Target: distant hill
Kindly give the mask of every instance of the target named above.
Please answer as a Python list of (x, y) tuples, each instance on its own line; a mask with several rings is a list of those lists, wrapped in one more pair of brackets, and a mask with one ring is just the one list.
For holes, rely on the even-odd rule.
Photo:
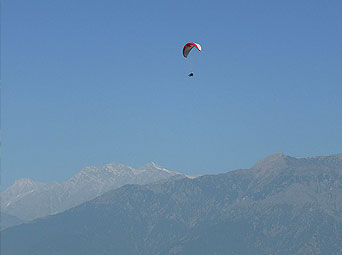
[(32, 181), (31, 179), (22, 179), (18, 180), (11, 186), (1, 193), (1, 211), (20, 218), (24, 220), (30, 220), (41, 217), (58, 213), (92, 199), (112, 189), (118, 188), (126, 184), (146, 184), (165, 180), (171, 178), (184, 178), (185, 176), (179, 173), (165, 169), (152, 162), (142, 167), (137, 169), (127, 165), (119, 164), (107, 164), (101, 167), (87, 167), (75, 175), (64, 183), (44, 183)]
[(342, 154), (329, 156), (297, 159), (278, 153), (260, 161), (250, 169), (233, 171), (224, 174), (203, 176), (193, 179), (185, 178), (152, 185), (126, 185), (65, 212), (26, 224), (10, 228), (2, 232), (2, 252), (7, 255), (71, 255), (75, 254), (92, 255), (122, 254), (133, 255), (180, 254), (184, 255), (233, 254), (270, 254), (277, 255), (342, 254)]

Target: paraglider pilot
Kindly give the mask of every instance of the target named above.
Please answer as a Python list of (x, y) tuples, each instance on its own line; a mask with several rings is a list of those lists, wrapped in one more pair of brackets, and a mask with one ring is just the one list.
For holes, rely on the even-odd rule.
[[(201, 45), (197, 43), (189, 42), (183, 47), (183, 55), (186, 59), (187, 58), (190, 52), (193, 48), (195, 48), (199, 51), (203, 50), (202, 49)], [(194, 75), (194, 73), (192, 72), (188, 74), (188, 77), (193, 77)]]

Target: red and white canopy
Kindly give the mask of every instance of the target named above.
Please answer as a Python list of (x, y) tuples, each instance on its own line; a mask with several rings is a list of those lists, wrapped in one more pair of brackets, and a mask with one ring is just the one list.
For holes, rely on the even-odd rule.
[(192, 49), (192, 48), (196, 47), (200, 52), (202, 50), (201, 46), (197, 43), (190, 42), (186, 44), (183, 49), (183, 55), (186, 59), (188, 55)]

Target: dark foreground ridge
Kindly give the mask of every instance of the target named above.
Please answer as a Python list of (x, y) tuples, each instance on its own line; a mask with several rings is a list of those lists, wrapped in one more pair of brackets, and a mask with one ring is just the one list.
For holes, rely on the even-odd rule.
[(278, 153), (258, 162), (255, 166), (247, 170), (239, 170), (217, 175), (207, 175), (192, 179), (188, 178), (150, 185), (127, 185), (103, 195), (91, 201), (59, 214), (36, 220), (31, 223), (10, 228), (2, 232), (2, 254), (11, 255), (70, 255), (77, 254), (90, 255), (124, 254), (128, 255), (181, 254), (287, 254), (342, 254), (342, 154), (329, 156), (298, 159)]

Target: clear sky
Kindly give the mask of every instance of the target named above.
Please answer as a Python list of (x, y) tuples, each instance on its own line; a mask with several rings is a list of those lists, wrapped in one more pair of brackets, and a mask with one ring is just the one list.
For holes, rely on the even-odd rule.
[[(234, 169), (251, 167), (258, 159), (279, 151), (297, 157), (342, 153), (342, 0), (322, 1), (251, 1), (177, 1), (165, 1), (61, 0), (57, 1), (37, 0), (2, 0), (2, 6), (2, 142), (2, 183), (4, 188), (18, 178), (28, 177), (38, 181), (64, 181), (87, 165), (101, 165), (112, 161), (137, 166), (153, 161), (167, 168), (182, 171), (190, 174), (223, 172)], [(188, 60), (182, 57), (182, 46), (190, 40), (202, 44), (202, 52), (191, 52)], [(190, 71), (196, 72), (193, 78), (186, 77)]]

